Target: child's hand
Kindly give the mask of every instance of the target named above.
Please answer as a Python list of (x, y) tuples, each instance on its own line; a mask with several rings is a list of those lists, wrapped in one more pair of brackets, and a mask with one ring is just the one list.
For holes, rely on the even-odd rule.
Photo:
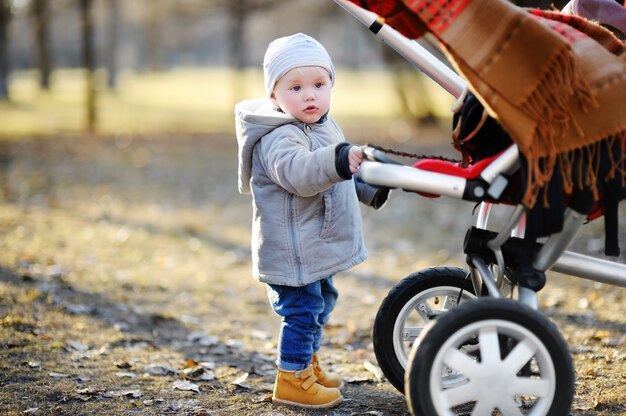
[(353, 175), (357, 173), (364, 158), (364, 154), (361, 148), (346, 142), (342, 142), (337, 145), (335, 149), (335, 167), (339, 176), (343, 179), (347, 180), (351, 179)]
[(360, 146), (351, 146), (348, 157), (349, 161), (350, 171), (352, 174), (356, 174), (359, 170), (360, 165), (364, 158), (364, 154)]

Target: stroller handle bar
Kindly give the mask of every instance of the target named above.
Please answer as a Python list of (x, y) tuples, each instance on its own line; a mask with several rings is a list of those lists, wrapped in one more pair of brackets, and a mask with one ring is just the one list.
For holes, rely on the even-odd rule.
[(492, 162), (475, 178), (465, 178), (449, 174), (430, 171), (397, 164), (383, 160), (370, 148), (365, 148), (365, 153), (369, 160), (364, 161), (361, 166), (360, 171), (363, 180), (370, 184), (404, 189), (410, 191), (426, 193), (473, 201), (482, 201), (487, 194), (497, 199), (501, 191), (500, 184), (496, 179), (502, 179), (503, 175), (510, 174), (518, 168), (518, 162), (519, 154), (517, 146), (511, 146)]

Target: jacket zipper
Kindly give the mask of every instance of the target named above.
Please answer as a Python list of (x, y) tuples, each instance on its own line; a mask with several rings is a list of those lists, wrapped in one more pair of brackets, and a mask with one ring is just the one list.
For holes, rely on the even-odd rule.
[(288, 194), (289, 224), (289, 229), (292, 249), (294, 254), (294, 258), (296, 265), (296, 278), (299, 285), (303, 285), (304, 278), (303, 277), (302, 263), (301, 260), (296, 242), (296, 225), (294, 220), (295, 216), (294, 209), (294, 195), (290, 193)]
[(308, 141), (310, 151), (313, 151), (313, 145), (311, 137), (310, 138), (309, 134), (311, 131), (311, 127), (309, 124), (305, 124), (304, 129), (304, 134)]
[[(304, 285), (304, 276), (302, 261), (298, 249), (297, 242), (295, 217), (296, 217), (294, 210), (294, 195), (289, 192), (288, 198), (289, 220), (289, 230), (291, 242), (291, 246), (294, 254), (294, 258), (296, 265), (296, 279), (299, 285)], [(309, 148), (312, 152), (312, 141), (309, 135), (312, 127), (306, 123), (304, 129), (305, 136), (309, 143)]]

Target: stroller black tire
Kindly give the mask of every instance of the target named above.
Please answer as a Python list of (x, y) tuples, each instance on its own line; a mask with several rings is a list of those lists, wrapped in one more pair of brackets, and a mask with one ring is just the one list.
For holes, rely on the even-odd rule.
[[(373, 327), (373, 345), (378, 364), (388, 381), (399, 391), (404, 393), (405, 370), (413, 341), (417, 338), (418, 333), (422, 328), (414, 328), (415, 333), (411, 339), (406, 340), (406, 331), (410, 329), (405, 327), (409, 312), (414, 314), (417, 319), (418, 312), (410, 310), (419, 306), (423, 302), (439, 297), (443, 308), (437, 309), (439, 313), (444, 311), (446, 299), (462, 297), (463, 301), (477, 298), (471, 280), (467, 278), (468, 271), (458, 267), (439, 266), (422, 270), (411, 274), (399, 282), (391, 289), (379, 308)], [(425, 327), (429, 322), (422, 322), (417, 324)], [(457, 302), (453, 300), (450, 305), (455, 307)]]

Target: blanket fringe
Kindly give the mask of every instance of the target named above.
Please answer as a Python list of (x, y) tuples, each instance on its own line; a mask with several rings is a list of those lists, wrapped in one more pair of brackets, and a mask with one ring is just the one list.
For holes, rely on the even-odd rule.
[[(626, 130), (614, 135), (589, 145), (559, 154), (555, 157), (551, 156), (541, 157), (529, 167), (528, 185), (527, 192), (522, 202), (527, 206), (533, 206), (541, 191), (544, 206), (548, 206), (548, 190), (546, 186), (552, 175), (553, 169), (557, 168), (562, 178), (564, 192), (569, 195), (576, 189), (588, 189), (592, 191), (595, 200), (599, 200), (601, 196), (598, 189), (598, 180), (605, 182), (618, 178), (622, 187), (626, 186)], [(607, 157), (608, 171), (603, 178), (598, 177), (603, 153)], [(613, 151), (616, 147), (620, 150), (616, 156)]]
[[(592, 106), (598, 106), (597, 101), (589, 84), (583, 76), (576, 62), (576, 58), (571, 49), (568, 47), (556, 53), (544, 77), (535, 90), (523, 106), (523, 110), (537, 123), (532, 144), (525, 150), (525, 155), (530, 163), (526, 191), (523, 200), (524, 204), (529, 207), (534, 205), (538, 196), (539, 192), (550, 179), (557, 163), (561, 163), (561, 170), (571, 171), (572, 167), (567, 157), (558, 154), (556, 143), (560, 140), (566, 140), (566, 134), (575, 134), (579, 137), (583, 136), (583, 132), (568, 108), (572, 95), (582, 110), (586, 112)], [(544, 193), (543, 203), (547, 206), (547, 198)], [(566, 186), (566, 191), (572, 187), (570, 182)]]

